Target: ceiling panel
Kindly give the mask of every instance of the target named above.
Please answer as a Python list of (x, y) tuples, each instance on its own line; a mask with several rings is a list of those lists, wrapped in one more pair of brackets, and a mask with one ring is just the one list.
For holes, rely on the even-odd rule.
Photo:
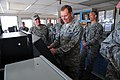
[(20, 3), (27, 4), (31, 4), (35, 2), (35, 1), (39, 1), (37, 0), (6, 0), (6, 1), (14, 3)]
[(44, 7), (46, 6), (42, 5), (33, 5), (28, 9), (27, 8), (26, 12), (34, 12), (38, 10), (43, 8)]
[(110, 6), (114, 6), (112, 4), (106, 3), (101, 3), (103, 4), (93, 5), (91, 7), (101, 8), (100, 7)]
[(3, 13), (1, 9), (0, 7), (0, 13)]
[[(23, 10), (29, 6), (30, 5), (27, 5), (19, 3), (14, 3), (10, 2), (9, 5), (9, 10), (19, 10), (17, 11), (22, 10)], [(16, 6), (17, 6), (17, 7), (16, 8)]]
[(89, 7), (96, 8), (99, 10), (105, 10), (110, 9), (114, 9), (117, 3), (118, 2), (114, 2), (111, 1), (107, 2), (95, 5), (92, 5)]
[(62, 0), (62, 2), (70, 3), (74, 4), (78, 3), (76, 4), (88, 1), (91, 1), (89, 0)]
[(99, 4), (111, 1), (109, 0), (90, 0), (85, 2), (79, 3), (87, 6), (89, 6)]
[(58, 4), (60, 3), (58, 2), (55, 3), (50, 6), (59, 7), (60, 7), (64, 5), (73, 5), (70, 3), (62, 2), (62, 4)]
[(50, 5), (56, 2), (58, 1), (56, 0), (48, 0), (50, 1), (46, 0), (39, 0), (34, 4), (39, 4)]
[(90, 8), (90, 7), (82, 5), (71, 5), (73, 8), (73, 10), (81, 10), (86, 8)]
[(57, 10), (58, 11), (56, 7), (48, 6), (50, 7), (45, 7), (47, 8), (37, 10), (36, 13), (43, 13), (52, 14), (56, 14)]
[(12, 14), (17, 13), (20, 11), (12, 10), (6, 10), (8, 11), (4, 11), (8, 13), (14, 13)]
[[(25, 14), (32, 14), (36, 13), (44, 15), (44, 14), (46, 15), (57, 14), (58, 10), (62, 7), (61, 6), (65, 5), (69, 5), (72, 6), (73, 10), (73, 11), (77, 10), (79, 11), (84, 9), (95, 8), (96, 8), (100, 10), (109, 8), (112, 9), (112, 7), (115, 7), (118, 1), (119, 2), (120, 0), (61, 0), (62, 1), (60, 5), (59, 2), (60, 0), (0, 0), (0, 2), (2, 5), (4, 12), (7, 13), (22, 14), (20, 15)], [(9, 10), (7, 10), (7, 9), (6, 5), (7, 7), (6, 1), (10, 2), (9, 3)], [(24, 9), (27, 8), (29, 5), (31, 5), (31, 7), (26, 10)], [(0, 13), (2, 13), (1, 9), (0, 8)]]
[(0, 13), (3, 13), (1, 9), (1, 7), (2, 7), (5, 13), (6, 5), (6, 4), (4, 0), (0, 0), (1, 5), (0, 9)]

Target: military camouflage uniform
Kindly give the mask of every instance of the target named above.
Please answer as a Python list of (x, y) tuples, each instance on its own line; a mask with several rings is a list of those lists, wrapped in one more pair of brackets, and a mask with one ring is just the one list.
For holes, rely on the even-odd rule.
[(48, 27), (54, 26), (53, 25), (52, 23), (48, 23), (47, 26)]
[(55, 30), (56, 34), (59, 33), (62, 26), (62, 24), (61, 23), (57, 23), (53, 26), (55, 26)]
[(107, 66), (106, 80), (120, 80), (120, 23), (118, 23), (116, 28), (115, 31), (114, 31), (101, 43), (101, 47), (100, 52), (103, 56), (104, 57), (109, 61), (108, 68)]
[(78, 80), (79, 76), (80, 58), (80, 53), (79, 55), (80, 51), (80, 47), (79, 43), (81, 39), (83, 31), (83, 29), (80, 25), (79, 21), (78, 21), (74, 19), (73, 18), (72, 22), (68, 23), (69, 24), (64, 24), (61, 28), (61, 30), (59, 34), (57, 35), (59, 35), (56, 39), (54, 43), (53, 42), (52, 47), (56, 47), (58, 45), (59, 47), (57, 49), (57, 53), (60, 57), (62, 62), (63, 71), (73, 79), (76, 80)]
[(48, 37), (47, 39), (48, 34), (47, 30), (48, 32), (48, 27), (47, 29), (46, 25), (42, 24), (39, 26), (34, 26), (30, 28), (29, 32), (40, 37), (41, 39), (42, 37), (42, 39), (45, 43), (45, 44), (49, 43), (47, 41)]
[(59, 35), (61, 28), (63, 24), (59, 23), (57, 23), (54, 25), (55, 29), (55, 37), (59, 37)]
[(50, 26), (46, 26), (48, 27), (49, 35), (49, 44), (53, 43), (55, 39), (55, 27), (52, 25), (48, 25)]
[(88, 78), (90, 73), (91, 73), (94, 61), (95, 58), (97, 53), (99, 53), (100, 44), (99, 43), (101, 37), (103, 32), (103, 28), (101, 24), (97, 23), (96, 23), (91, 25), (87, 27), (86, 28), (86, 29), (83, 35), (82, 41), (84, 41), (86, 43), (87, 47), (88, 48), (83, 47), (81, 51), (81, 55), (80, 58), (81, 56), (80, 61), (80, 68), (81, 72), (80, 75), (81, 77), (83, 73), (85, 68), (85, 61), (87, 56), (89, 60), (89, 64), (87, 64), (86, 70), (88, 74)]

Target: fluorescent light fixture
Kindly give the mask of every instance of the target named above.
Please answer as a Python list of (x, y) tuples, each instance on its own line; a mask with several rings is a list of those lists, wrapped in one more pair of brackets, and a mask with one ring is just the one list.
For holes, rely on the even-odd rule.
[(33, 5), (31, 4), (25, 8), (25, 11), (31, 7)]
[(6, 0), (6, 5), (8, 11), (10, 6), (8, 1)]
[(2, 11), (3, 14), (4, 12), (3, 8), (0, 2), (0, 7)]
[(36, 1), (25, 8), (24, 11), (26, 11), (28, 9), (38, 1), (39, 0), (36, 0)]

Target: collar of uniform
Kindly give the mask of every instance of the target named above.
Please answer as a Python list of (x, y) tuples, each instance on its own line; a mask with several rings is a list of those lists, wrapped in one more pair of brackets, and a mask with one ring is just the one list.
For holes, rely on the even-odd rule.
[(44, 26), (40, 25), (35, 27), (38, 27), (36, 28), (40, 29)]
[(71, 24), (69, 23), (65, 24), (66, 26), (67, 27)]
[(95, 23), (91, 23), (91, 26), (98, 24), (97, 22)]
[(73, 20), (70, 22), (65, 24), (66, 26), (67, 27), (71, 25), (73, 24), (71, 23), (73, 23), (75, 19), (71, 19)]

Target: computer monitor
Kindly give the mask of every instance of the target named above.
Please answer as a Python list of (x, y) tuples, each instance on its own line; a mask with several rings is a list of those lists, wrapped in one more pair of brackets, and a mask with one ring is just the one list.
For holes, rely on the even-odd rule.
[(8, 31), (11, 32), (17, 32), (18, 30), (17, 31), (17, 26), (11, 26), (13, 27), (8, 27)]
[(3, 68), (5, 64), (8, 64), (16, 62), (25, 60), (33, 58), (33, 52), (32, 43), (32, 39), (31, 34), (20, 32), (12, 32), (10, 33), (3, 33), (0, 37), (0, 46), (1, 60), (1, 65)]
[(58, 60), (55, 56), (53, 56), (49, 49), (48, 50), (47, 46), (41, 38), (35, 35), (32, 35), (33, 49), (34, 57), (38, 57), (38, 56), (42, 55), (52, 63), (56, 66), (56, 67), (61, 68), (61, 67)]

